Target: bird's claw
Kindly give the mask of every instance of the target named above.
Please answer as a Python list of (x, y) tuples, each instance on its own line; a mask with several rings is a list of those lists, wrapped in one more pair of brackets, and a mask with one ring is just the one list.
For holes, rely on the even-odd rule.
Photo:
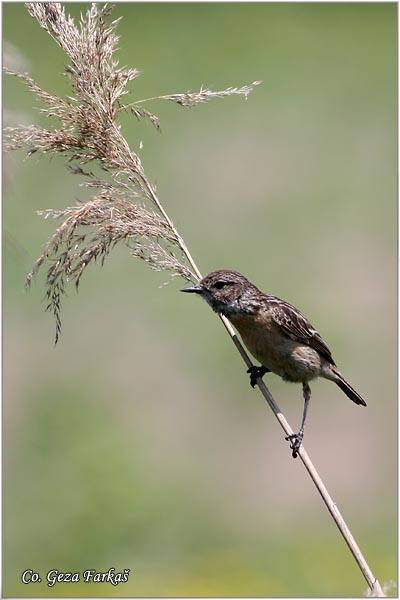
[(269, 369), (261, 365), (262, 366), (258, 366), (252, 365), (247, 371), (248, 374), (250, 374), (250, 383), (252, 388), (254, 388), (257, 382), (257, 378), (262, 378), (265, 373), (269, 372)]
[(298, 451), (301, 445), (303, 437), (303, 433), (299, 433), (297, 434), (292, 434), (285, 437), (285, 441), (291, 441), (290, 448), (292, 451), (292, 457), (296, 459), (298, 455)]

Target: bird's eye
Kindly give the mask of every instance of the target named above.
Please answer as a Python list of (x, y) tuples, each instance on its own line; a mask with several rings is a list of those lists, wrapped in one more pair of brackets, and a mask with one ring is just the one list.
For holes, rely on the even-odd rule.
[(218, 289), (222, 289), (224, 287), (233, 285), (234, 283), (233, 281), (229, 281), (219, 280), (221, 281), (217, 281), (214, 285), (214, 287)]

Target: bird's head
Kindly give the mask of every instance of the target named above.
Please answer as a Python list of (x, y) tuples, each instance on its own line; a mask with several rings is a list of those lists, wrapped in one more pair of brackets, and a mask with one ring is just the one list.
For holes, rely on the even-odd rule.
[(255, 294), (260, 294), (259, 290), (242, 275), (236, 271), (224, 270), (217, 270), (207, 275), (195, 285), (190, 287), (184, 288), (180, 291), (199, 294), (212, 308), (215, 312), (223, 314), (228, 317), (238, 313), (251, 312), (252, 305), (251, 301)]

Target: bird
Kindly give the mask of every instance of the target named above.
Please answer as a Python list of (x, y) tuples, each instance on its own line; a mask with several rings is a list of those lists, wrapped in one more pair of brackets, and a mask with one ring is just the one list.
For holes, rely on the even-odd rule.
[(357, 405), (367, 406), (365, 401), (339, 371), (328, 347), (318, 332), (296, 307), (279, 298), (262, 292), (244, 276), (236, 271), (223, 269), (211, 272), (194, 285), (183, 288), (182, 292), (197, 294), (205, 300), (215, 312), (226, 317), (238, 331), (247, 349), (261, 365), (248, 368), (251, 386), (255, 386), (258, 379), (271, 372), (281, 377), (284, 381), (302, 384), (304, 404), (301, 425), (298, 433), (285, 437), (291, 444), (292, 456), (296, 458), (304, 436), (304, 431), (311, 394), (310, 381), (319, 377), (332, 381)]

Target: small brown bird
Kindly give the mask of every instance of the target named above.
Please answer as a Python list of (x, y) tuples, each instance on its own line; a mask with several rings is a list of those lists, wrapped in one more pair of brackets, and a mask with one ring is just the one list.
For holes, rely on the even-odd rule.
[(253, 356), (262, 364), (258, 367), (254, 366), (249, 369), (251, 386), (254, 387), (258, 378), (270, 371), (282, 377), (285, 381), (302, 383), (304, 404), (301, 426), (298, 434), (294, 434), (285, 439), (291, 440), (292, 457), (296, 458), (304, 433), (304, 429), (311, 392), (308, 382), (314, 378), (321, 377), (335, 382), (350, 399), (357, 404), (366, 406), (366, 402), (349, 384), (337, 368), (329, 349), (317, 331), (301, 313), (292, 305), (274, 296), (265, 294), (238, 272), (227, 270), (218, 270), (207, 275), (196, 285), (182, 289), (181, 291), (195, 293), (205, 299), (214, 311), (227, 317), (238, 331), (244, 343)]

